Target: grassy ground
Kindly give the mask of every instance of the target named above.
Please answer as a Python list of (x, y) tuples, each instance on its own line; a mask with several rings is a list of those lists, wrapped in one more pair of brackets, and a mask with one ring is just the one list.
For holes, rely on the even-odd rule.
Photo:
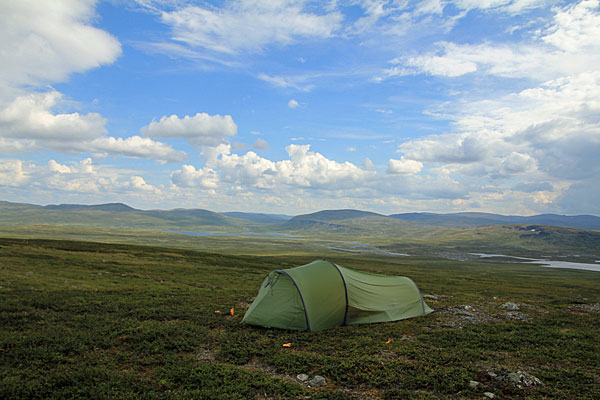
[[(24, 239), (0, 239), (0, 398), (168, 398), (213, 399), (320, 398), (337, 399), (360, 398), (386, 399), (407, 398), (480, 398), (488, 391), (501, 398), (600, 398), (600, 274), (587, 271), (549, 269), (530, 265), (461, 262), (425, 257), (398, 258), (341, 253), (332, 260), (348, 268), (410, 276), (425, 294), (438, 296), (427, 301), (436, 312), (425, 317), (392, 323), (338, 328), (318, 333), (291, 332), (240, 325), (240, 320), (267, 272), (298, 265), (314, 260), (315, 255), (292, 250), (269, 256), (219, 254), (190, 250), (120, 244)], [(490, 371), (526, 371), (540, 379), (544, 384), (522, 389), (489, 376)], [(294, 378), (300, 373), (324, 375), (328, 383), (324, 388), (311, 388)], [(510, 313), (499, 307), (508, 300), (519, 303), (522, 310)], [(480, 381), (479, 387), (470, 388), (469, 380)], [(226, 314), (234, 306), (235, 316)]]

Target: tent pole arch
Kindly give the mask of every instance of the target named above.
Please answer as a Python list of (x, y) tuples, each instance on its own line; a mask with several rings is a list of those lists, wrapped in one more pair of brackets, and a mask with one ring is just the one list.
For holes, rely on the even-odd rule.
[(337, 265), (331, 261), (326, 259), (322, 260), (325, 261), (331, 264), (339, 273), (342, 280), (344, 286), (345, 296), (345, 303), (346, 301), (345, 310), (343, 324), (344, 325), (346, 325), (349, 305), (348, 294), (346, 282), (344, 277), (341, 271)]
[(425, 315), (425, 305), (424, 300), (419, 287), (415, 284), (413, 280), (409, 278), (406, 278), (411, 281), (417, 290), (419, 294), (421, 301), (423, 315)]
[(299, 295), (302, 302), (304, 312), (306, 321), (307, 331), (311, 331), (310, 327), (310, 323), (306, 306), (302, 293), (300, 289), (295, 281), (290, 274), (283, 270), (276, 270), (276, 272), (284, 275), (288, 277), (297, 289)]

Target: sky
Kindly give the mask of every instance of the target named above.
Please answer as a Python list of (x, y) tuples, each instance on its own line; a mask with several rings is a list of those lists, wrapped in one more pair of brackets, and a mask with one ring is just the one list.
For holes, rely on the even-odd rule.
[(551, 0), (352, 0), (346, 1), (270, 0), (209, 1), (161, 0), (0, 0), (0, 200), (38, 204), (123, 202), (140, 209), (204, 208), (209, 210), (299, 214), (325, 209), (355, 208), (383, 213), (472, 211), (522, 215), (545, 213), (600, 215), (600, 0), (569, 1)]

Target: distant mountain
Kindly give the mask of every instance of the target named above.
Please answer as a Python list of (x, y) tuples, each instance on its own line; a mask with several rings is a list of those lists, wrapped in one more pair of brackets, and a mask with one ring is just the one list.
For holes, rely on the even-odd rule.
[(183, 228), (195, 225), (227, 226), (231, 225), (231, 221), (226, 217), (221, 214), (207, 210), (201, 209), (175, 209), (171, 210), (155, 210), (141, 211), (142, 214), (163, 220), (169, 221), (177, 224)]
[(0, 225), (84, 225), (102, 227), (200, 231), (205, 227), (235, 230), (308, 230), (319, 232), (332, 231), (354, 233), (358, 231), (394, 235), (414, 229), (457, 228), (466, 228), (496, 225), (542, 225), (591, 230), (600, 230), (600, 217), (591, 215), (568, 216), (553, 214), (545, 214), (530, 216), (507, 216), (498, 214), (469, 212), (442, 214), (430, 213), (412, 213), (394, 214), (387, 216), (373, 212), (350, 209), (326, 210), (291, 217), (286, 215), (274, 214), (234, 212), (218, 213), (203, 209), (139, 210), (122, 203), (112, 203), (92, 205), (66, 204), (41, 206), (29, 204), (0, 201)]
[(204, 230), (204, 227), (231, 227), (240, 225), (237, 220), (211, 211), (199, 209), (149, 210), (140, 210), (121, 203), (113, 203), (93, 205), (66, 204), (42, 206), (4, 202), (0, 202), (0, 225), (82, 225), (99, 227), (168, 230)]
[(115, 212), (140, 211), (122, 203), (106, 203), (108, 204), (90, 205), (68, 204), (50, 205), (44, 206), (45, 209), (54, 210), (95, 210)]
[(553, 214), (545, 214), (530, 216), (506, 216), (497, 214), (464, 212), (462, 213), (441, 214), (431, 213), (409, 213), (388, 215), (389, 217), (408, 221), (417, 222), (428, 225), (450, 227), (472, 227), (492, 225), (517, 224), (535, 224), (551, 226), (560, 226), (581, 229), (596, 230), (600, 230), (600, 217), (589, 215), (568, 216)]
[(234, 212), (224, 212), (223, 215), (234, 218), (246, 220), (259, 223), (279, 223), (284, 222), (290, 220), (292, 216), (281, 214), (272, 214), (256, 213)]
[(340, 210), (325, 210), (309, 214), (299, 215), (291, 219), (291, 222), (302, 220), (327, 221), (344, 220), (349, 219), (366, 217), (371, 216), (375, 216), (382, 217), (383, 215), (372, 212), (350, 209), (342, 209)]

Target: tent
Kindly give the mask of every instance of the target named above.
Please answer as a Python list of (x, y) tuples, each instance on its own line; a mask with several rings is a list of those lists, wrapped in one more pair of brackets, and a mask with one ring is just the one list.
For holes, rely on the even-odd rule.
[(356, 271), (339, 266), (327, 260), (317, 260), (305, 265), (289, 269), (272, 271), (263, 281), (257, 296), (246, 313), (242, 322), (247, 324), (303, 331), (318, 331), (342, 325), (349, 325), (393, 321), (424, 315), (433, 312), (424, 301), (417, 286), (409, 277), (387, 276)]

